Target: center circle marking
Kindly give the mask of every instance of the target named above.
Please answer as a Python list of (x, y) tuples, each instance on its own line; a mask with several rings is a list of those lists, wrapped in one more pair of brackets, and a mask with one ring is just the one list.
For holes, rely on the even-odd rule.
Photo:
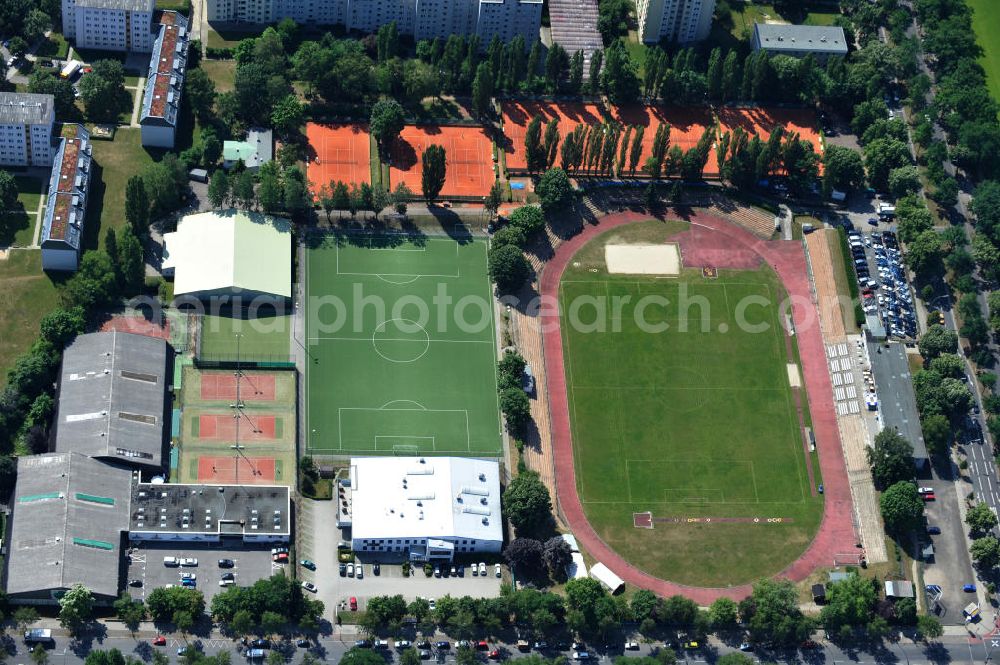
[[(429, 334), (423, 326), (411, 320), (403, 318), (395, 318), (380, 323), (372, 333), (372, 342), (375, 352), (384, 359), (390, 362), (401, 363), (408, 363), (417, 361), (428, 352), (430, 345)], [(402, 339), (395, 337), (385, 338), (387, 325), (397, 321), (403, 324), (400, 328), (412, 327), (414, 331), (420, 330), (424, 338)], [(402, 349), (395, 347), (402, 345)]]

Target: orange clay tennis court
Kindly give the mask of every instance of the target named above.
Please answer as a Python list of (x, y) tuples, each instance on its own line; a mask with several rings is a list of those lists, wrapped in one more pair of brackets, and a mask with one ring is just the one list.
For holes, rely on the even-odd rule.
[(571, 102), (559, 103), (540, 101), (503, 101), (502, 106), (505, 139), (504, 150), (507, 169), (513, 171), (523, 171), (527, 169), (525, 150), (525, 135), (527, 127), (535, 116), (541, 116), (543, 125), (553, 118), (557, 118), (560, 138), (560, 142), (580, 124), (593, 125), (604, 122), (599, 106), (593, 104), (575, 103)]
[(327, 124), (307, 123), (306, 134), (311, 151), (310, 159), (307, 165), (307, 178), (314, 188), (314, 194), (321, 187), (332, 182), (341, 181), (349, 185), (370, 182), (370, 141), (367, 125), (358, 123), (352, 124)]
[[(657, 129), (664, 123), (670, 123), (670, 146), (678, 146), (685, 152), (695, 147), (707, 128), (714, 128), (714, 121), (708, 109), (650, 106), (637, 106), (613, 107), (611, 111), (613, 119), (624, 125), (640, 126), (644, 127), (642, 153), (639, 160), (639, 170), (652, 153), (652, 147)], [(718, 177), (717, 157), (714, 148), (709, 151), (707, 162), (703, 172), (706, 177)], [(713, 135), (713, 147), (716, 140)]]
[[(239, 419), (239, 438), (241, 442), (275, 440), (278, 436), (276, 415), (267, 415), (247, 414)], [(237, 420), (233, 415), (204, 414), (199, 416), (198, 423), (199, 430), (197, 434), (198, 438), (204, 440), (236, 440)]]
[[(234, 400), (237, 395), (235, 373), (206, 373), (201, 374), (201, 383), (200, 394), (202, 400)], [(276, 396), (275, 379), (274, 375), (267, 375), (243, 373), (240, 391), (240, 398), (245, 401), (274, 401)]]
[(747, 133), (758, 136), (766, 142), (774, 126), (782, 126), (786, 132), (798, 132), (800, 139), (811, 142), (816, 152), (823, 152), (820, 137), (816, 129), (817, 121), (815, 112), (809, 109), (767, 108), (763, 107), (739, 109), (726, 107), (719, 110), (718, 114), (721, 132), (731, 131), (737, 127), (742, 127)]
[(246, 458), (242, 456), (201, 456), (198, 460), (198, 481), (212, 483), (245, 484), (273, 484), (276, 479), (276, 463), (274, 458), (268, 457), (256, 457)]
[(393, 144), (390, 170), (390, 181), (394, 187), (403, 181), (415, 193), (422, 193), (422, 169), (421, 156), (429, 145), (440, 145), (445, 149), (446, 165), (446, 176), (441, 196), (456, 196), (481, 197), (488, 194), (494, 180), (491, 140), (482, 127), (439, 126), (433, 125), (407, 125)]
[(114, 316), (100, 326), (101, 333), (115, 331), (147, 336), (170, 340), (170, 326), (169, 321), (164, 320), (162, 325), (151, 321), (143, 317), (135, 316)]

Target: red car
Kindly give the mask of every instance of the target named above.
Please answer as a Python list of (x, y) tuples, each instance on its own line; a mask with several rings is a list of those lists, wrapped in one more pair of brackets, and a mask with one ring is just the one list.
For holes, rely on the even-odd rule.
[(925, 501), (932, 501), (936, 500), (936, 495), (932, 492), (928, 493), (921, 494), (921, 498)]
[(477, 648), (481, 650), (485, 650), (489, 649), (489, 645), (487, 641), (483, 640), (482, 640), (477, 643)]
[(358, 607), (358, 603), (356, 597), (351, 597), (349, 601), (351, 611), (357, 611)]
[(163, 635), (158, 635), (152, 640), (152, 644), (156, 646), (166, 646), (166, 639)]
[(500, 653), (498, 649), (493, 649), (495, 650), (490, 651), (488, 655), (489, 659), (499, 660), (500, 658)]

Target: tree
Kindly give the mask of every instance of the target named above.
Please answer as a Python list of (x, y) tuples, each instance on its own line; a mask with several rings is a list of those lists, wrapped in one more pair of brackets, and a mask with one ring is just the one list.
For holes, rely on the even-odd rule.
[(35, 665), (45, 665), (48, 661), (48, 654), (43, 644), (36, 644), (31, 650), (30, 654), (32, 661)]
[(608, 597), (605, 588), (597, 580), (590, 578), (576, 578), (568, 581), (565, 587), (567, 614), (568, 619), (571, 612), (577, 612), (581, 614), (585, 624), (594, 625), (595, 614), (599, 604)]
[(243, 208), (249, 210), (253, 208), (256, 200), (254, 177), (250, 171), (244, 170), (236, 179), (232, 186), (232, 198), (234, 203), (239, 202)]
[(145, 264), (142, 245), (129, 226), (125, 226), (120, 232), (118, 243), (117, 266), (121, 281), (120, 285), (123, 295), (133, 295), (139, 293), (143, 286), (145, 278)]
[(532, 538), (518, 537), (511, 541), (503, 551), (503, 556), (510, 566), (517, 571), (528, 574), (533, 577), (538, 575), (538, 571), (543, 569), (544, 548), (541, 542)]
[(494, 73), (488, 62), (483, 62), (478, 65), (475, 78), (472, 85), (472, 111), (476, 117), (483, 118), (489, 115), (491, 111), (491, 105), (494, 92), (493, 86), (494, 78)]
[(495, 219), (499, 208), (503, 201), (503, 188), (499, 180), (494, 180), (488, 194), (484, 200), (484, 207), (489, 214), (491, 220)]
[(713, 630), (719, 631), (733, 628), (737, 625), (738, 619), (738, 606), (735, 601), (725, 597), (719, 597), (710, 606), (708, 612), (708, 617)]
[(18, 190), (17, 184), (13, 175), (9, 171), (0, 170), (0, 204), (5, 209), (10, 209), (14, 208), (17, 202)]
[(75, 307), (70, 309), (62, 308), (55, 309), (44, 316), (39, 325), (41, 338), (51, 343), (57, 348), (62, 348), (78, 335), (84, 333), (86, 322), (83, 308)]
[(618, 40), (607, 50), (605, 61), (600, 77), (601, 87), (613, 103), (620, 104), (631, 102), (638, 98), (640, 89), (639, 81), (634, 66), (622, 41)]
[(888, 187), (893, 196), (898, 199), (917, 192), (921, 189), (921, 184), (917, 167), (913, 165), (908, 165), (890, 170), (888, 178)]
[(548, 170), (542, 175), (534, 189), (540, 198), (542, 210), (546, 215), (553, 215), (567, 210), (572, 207), (574, 196), (573, 188), (565, 171), (561, 168), (557, 167)]
[(24, 56), (24, 55), (30, 47), (26, 40), (19, 36), (14, 36), (9, 40), (8, 49), (13, 56), (19, 58)]
[(124, 68), (121, 62), (114, 60), (97, 60), (91, 64), (92, 71), (84, 75), (79, 85), (79, 90), (89, 119), (96, 122), (114, 122), (120, 112), (128, 108), (130, 99), (124, 86), (125, 80)]
[(278, 634), (288, 621), (287, 618), (278, 612), (268, 610), (261, 613), (260, 621), (260, 629), (262, 634), (269, 635)]
[(865, 164), (870, 182), (875, 187), (887, 187), (889, 174), (894, 169), (909, 165), (911, 161), (911, 155), (906, 143), (894, 138), (880, 138), (869, 143), (865, 148)]
[(188, 71), (184, 81), (185, 97), (188, 101), (193, 111), (198, 118), (204, 120), (211, 115), (216, 100), (216, 90), (215, 85), (204, 69), (197, 67)]
[(263, 164), (258, 170), (259, 186), (257, 194), (259, 202), (263, 210), (268, 213), (274, 212), (280, 209), (284, 200), (284, 192), (279, 175), (278, 166), (274, 161)]
[(305, 109), (303, 104), (299, 102), (296, 96), (292, 94), (281, 98), (274, 107), (271, 113), (271, 122), (279, 136), (286, 137), (294, 136), (299, 133), (301, 127), (305, 121)]
[(60, 625), (74, 633), (86, 622), (92, 618), (94, 599), (91, 591), (81, 584), (77, 583), (72, 586), (59, 600), (60, 609), (59, 616)]
[(282, 182), (282, 199), (285, 210), (297, 218), (301, 218), (312, 209), (312, 197), (309, 193), (304, 174), (299, 168), (294, 166), (284, 170)]
[(125, 218), (137, 236), (143, 237), (148, 232), (150, 209), (150, 203), (144, 181), (141, 176), (136, 175), (129, 178), (126, 186), (125, 199)]
[(120, 620), (128, 627), (131, 632), (134, 632), (145, 617), (146, 613), (144, 605), (141, 601), (133, 600), (127, 592), (123, 592), (121, 596), (114, 602), (114, 609)]
[(998, 521), (996, 516), (986, 503), (979, 502), (967, 511), (965, 520), (972, 533), (987, 533), (997, 526)]
[(444, 185), (447, 167), (446, 152), (443, 147), (436, 145), (429, 145), (421, 156), (422, 166), (422, 174), (421, 185), (424, 198), (431, 203), (435, 201)]
[(202, 137), (202, 159), (204, 164), (209, 167), (215, 166), (222, 155), (223, 145), (214, 131), (209, 131), (208, 128), (201, 131)]
[(56, 116), (62, 118), (73, 118), (79, 116), (79, 112), (75, 105), (75, 96), (73, 86), (70, 81), (57, 77), (50, 71), (36, 67), (29, 78), (28, 92), (39, 94), (51, 94), (54, 98), (54, 108)]
[(208, 189), (208, 197), (211, 204), (214, 208), (222, 208), (228, 200), (230, 192), (230, 186), (228, 177), (223, 169), (218, 169), (213, 174), (210, 181)]
[(920, 419), (922, 431), (928, 450), (933, 454), (940, 454), (945, 453), (952, 441), (951, 426), (947, 417), (941, 414), (933, 414), (922, 415)]
[(917, 631), (921, 638), (926, 641), (935, 639), (943, 635), (943, 628), (941, 622), (936, 617), (929, 615), (917, 615)]
[(421, 659), (416, 649), (411, 647), (401, 651), (399, 657), (400, 665), (421, 665)]
[(515, 436), (521, 436), (525, 427), (530, 420), (530, 403), (526, 394), (520, 387), (504, 389), (500, 392), (499, 401), (500, 408), (504, 416), (508, 431)]
[(13, 619), (17, 628), (18, 632), (25, 632), (29, 626), (38, 621), (39, 617), (37, 610), (33, 607), (29, 606), (19, 606), (15, 611), (13, 615)]
[(547, 155), (542, 142), (542, 117), (535, 115), (529, 123), (525, 131), (525, 154), (526, 164), (528, 171), (533, 173), (546, 167)]
[(812, 621), (803, 615), (799, 608), (796, 588), (792, 582), (784, 579), (778, 580), (767, 579), (754, 584), (751, 596), (740, 603), (740, 613), (753, 641), (777, 644), (791, 644), (800, 642), (808, 638), (813, 628)]
[(917, 491), (916, 487), (912, 482), (905, 481), (895, 483), (887, 488), (880, 497), (880, 507), (882, 516), (888, 531), (903, 534), (908, 533), (919, 526), (924, 514), (923, 502)]
[(996, 567), (1000, 560), (1000, 542), (994, 536), (986, 536), (973, 541), (970, 547), (970, 554), (974, 562), (983, 570), (988, 570)]
[(939, 324), (934, 324), (929, 326), (926, 332), (918, 341), (918, 347), (925, 360), (931, 360), (944, 353), (956, 353), (958, 346), (958, 339), (956, 334), (952, 331)]
[(400, 134), (405, 124), (405, 115), (402, 106), (393, 99), (381, 100), (373, 105), (370, 116), (369, 131), (375, 138), (381, 152), (386, 154)]
[(530, 276), (531, 268), (523, 252), (516, 247), (505, 246), (491, 249), (488, 258), (488, 265), (491, 278), (502, 293), (511, 293), (519, 289)]
[(254, 627), (254, 622), (252, 614), (246, 609), (236, 611), (235, 613), (227, 624), (229, 630), (235, 637), (249, 635)]
[(400, 215), (405, 215), (407, 211), (407, 202), (413, 198), (413, 194), (409, 187), (404, 182), (399, 182), (393, 192), (392, 196), (396, 213)]
[(513, 478), (503, 493), (502, 502), (504, 513), (518, 532), (533, 533), (540, 528), (551, 523), (551, 499), (548, 489), (535, 472), (524, 472)]
[(921, 233), (909, 243), (905, 257), (905, 264), (914, 271), (920, 279), (928, 279), (931, 275), (939, 273), (941, 269), (942, 238), (935, 230), (928, 230)]
[(874, 446), (867, 451), (869, 464), (872, 468), (872, 476), (876, 487), (882, 489), (901, 481), (908, 480), (912, 481), (915, 477), (915, 469), (913, 457), (913, 446), (895, 429), (885, 428), (876, 435), (874, 441)]
[(520, 387), (522, 383), (523, 374), (527, 364), (523, 357), (515, 350), (507, 349), (504, 353), (503, 357), (497, 362), (497, 380), (499, 389)]
[(831, 632), (845, 626), (857, 627), (867, 625), (872, 615), (879, 595), (871, 579), (864, 578), (853, 572), (845, 579), (829, 585), (825, 604), (822, 609), (820, 619), (826, 631)]
[(541, 209), (535, 206), (521, 206), (513, 211), (509, 218), (510, 225), (519, 229), (528, 237), (543, 230), (545, 225), (545, 219)]
[(844, 147), (832, 145), (828, 145), (823, 155), (824, 171), (824, 182), (832, 192), (834, 189), (848, 193), (855, 191), (864, 186), (865, 178), (864, 163), (861, 155), (858, 151)]

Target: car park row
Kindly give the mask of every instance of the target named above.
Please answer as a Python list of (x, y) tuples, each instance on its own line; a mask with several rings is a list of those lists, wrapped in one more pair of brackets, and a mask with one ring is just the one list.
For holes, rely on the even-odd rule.
[[(866, 315), (877, 315), (889, 336), (904, 339), (915, 339), (917, 331), (917, 324), (913, 301), (895, 233), (890, 231), (873, 233), (867, 237), (857, 230), (849, 229), (848, 234), (849, 245), (862, 299), (862, 307)], [(871, 248), (877, 273), (872, 273), (867, 250)]]

